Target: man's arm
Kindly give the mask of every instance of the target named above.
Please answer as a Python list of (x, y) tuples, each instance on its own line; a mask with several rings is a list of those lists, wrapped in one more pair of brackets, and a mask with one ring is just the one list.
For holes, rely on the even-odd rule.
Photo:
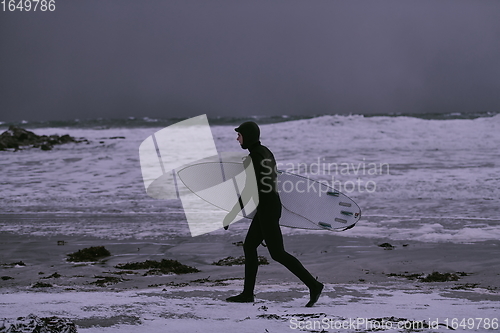
[[(253, 197), (256, 204), (258, 201), (258, 191), (253, 161), (250, 157), (247, 157), (244, 162), (246, 176), (245, 183), (244, 187), (239, 196), (237, 201), (231, 210), (226, 216), (223, 222), (224, 227), (227, 231), (228, 226), (234, 219), (238, 215), (249, 202)], [(251, 173), (254, 172), (254, 174)]]

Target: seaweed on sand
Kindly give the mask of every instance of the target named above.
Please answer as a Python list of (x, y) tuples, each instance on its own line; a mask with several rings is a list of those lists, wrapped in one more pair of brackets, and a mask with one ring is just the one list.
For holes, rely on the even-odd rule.
[(116, 265), (115, 268), (121, 269), (132, 270), (149, 269), (144, 275), (157, 275), (173, 273), (178, 274), (185, 274), (190, 273), (201, 272), (197, 268), (185, 265), (176, 260), (167, 259), (163, 259), (159, 262), (154, 260), (147, 260), (143, 262), (137, 262), (121, 264)]
[[(245, 257), (241, 256), (237, 258), (230, 256), (213, 263), (211, 264), (213, 265), (222, 266), (243, 265), (245, 264)], [(259, 265), (265, 265), (269, 264), (269, 263), (266, 257), (260, 256), (259, 255), (258, 260)]]
[(111, 255), (111, 253), (103, 246), (97, 246), (95, 247), (85, 248), (73, 253), (67, 255), (68, 257), (68, 261), (75, 262), (92, 262)]
[(406, 278), (410, 280), (420, 279), (422, 275), (421, 273), (410, 274), (407, 272), (405, 272), (405, 274), (390, 273), (386, 275), (390, 277), (402, 277)]
[(42, 277), (42, 279), (46, 279), (57, 278), (61, 278), (59, 277), (63, 276), (58, 273), (56, 272), (51, 275), (46, 277)]
[(53, 287), (53, 285), (49, 283), (39, 282), (38, 282), (33, 285), (32, 284), (32, 288), (46, 288)]
[(391, 273), (386, 275), (391, 277), (395, 276), (396, 277), (404, 277), (410, 280), (414, 280), (417, 279), (421, 282), (437, 282), (458, 281), (460, 276), (465, 276), (468, 274), (461, 272), (457, 272), (457, 274), (453, 273), (440, 273), (436, 271), (432, 273), (425, 276), (423, 273), (408, 274), (406, 271), (405, 274), (401, 274)]
[(2, 264), (0, 265), (6, 268), (21, 267), (25, 267), (26, 265), (23, 261), (19, 261), (19, 262), (8, 263)]
[(421, 282), (438, 282), (455, 281), (459, 280), (459, 276), (453, 273), (444, 273), (434, 272), (430, 274), (429, 274), (425, 277), (420, 279)]
[(101, 287), (104, 287), (110, 284), (113, 284), (125, 281), (128, 279), (123, 279), (118, 277), (102, 276), (95, 276), (98, 280), (95, 281), (90, 283), (90, 284), (94, 284)]
[(2, 325), (0, 328), (0, 332), (50, 332), (73, 333), (77, 333), (77, 329), (75, 323), (69, 319), (54, 316), (50, 317), (39, 317), (33, 314), (31, 314), (26, 317), (19, 317), (16, 319), (4, 319)]
[(389, 243), (381, 243), (383, 244), (379, 244), (378, 246), (384, 248), (386, 250), (392, 250), (396, 247), (394, 246)]

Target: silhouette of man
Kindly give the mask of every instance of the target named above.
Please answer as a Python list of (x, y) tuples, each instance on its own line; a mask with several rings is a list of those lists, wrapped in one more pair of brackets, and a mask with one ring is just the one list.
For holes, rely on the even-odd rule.
[[(245, 258), (245, 272), (244, 289), (241, 294), (227, 298), (228, 302), (254, 302), (254, 290), (258, 268), (258, 259), (257, 248), (264, 240), (272, 258), (283, 265), (303, 282), (310, 290), (310, 299), (305, 307), (312, 307), (318, 299), (323, 289), (324, 285), (318, 281), (308, 272), (297, 258), (285, 251), (279, 222), (282, 206), (277, 188), (276, 179), (277, 175), (275, 158), (271, 151), (260, 143), (260, 129), (256, 123), (250, 121), (242, 124), (234, 130), (239, 133), (237, 139), (243, 149), (248, 149), (255, 172), (258, 194), (258, 203), (256, 211), (249, 228), (243, 245)], [(225, 229), (243, 207), (241, 197), (234, 209), (226, 217), (223, 222)]]

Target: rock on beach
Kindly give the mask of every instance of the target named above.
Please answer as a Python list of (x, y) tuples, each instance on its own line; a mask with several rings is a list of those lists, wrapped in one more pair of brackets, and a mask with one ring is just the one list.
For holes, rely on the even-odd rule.
[(89, 141), (83, 138), (77, 139), (67, 134), (62, 136), (56, 135), (38, 135), (23, 128), (11, 125), (8, 130), (0, 134), (0, 150), (13, 149), (16, 151), (25, 148), (39, 148), (43, 150), (51, 150), (53, 146), (72, 142), (76, 143)]
[(68, 319), (55, 317), (42, 318), (32, 314), (26, 317), (20, 317), (16, 320), (12, 322), (3, 320), (0, 324), (0, 333), (71, 333), (77, 333), (76, 325)]

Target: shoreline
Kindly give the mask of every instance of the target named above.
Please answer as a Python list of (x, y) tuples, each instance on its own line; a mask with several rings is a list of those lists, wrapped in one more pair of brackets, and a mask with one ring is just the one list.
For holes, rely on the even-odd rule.
[[(114, 265), (149, 260), (174, 259), (186, 265), (198, 268), (202, 272), (177, 275), (166, 275), (147, 278), (155, 281), (165, 280), (167, 284), (173, 280), (184, 280), (209, 275), (214, 278), (226, 278), (243, 277), (243, 265), (225, 266), (217, 266), (212, 264), (229, 256), (236, 257), (243, 256), (242, 242), (245, 237), (238, 234), (211, 234), (190, 238), (185, 238), (176, 244), (170, 240), (113, 240), (82, 236), (29, 236), (0, 232), (0, 260), (2, 276), (12, 275), (15, 279), (3, 280), (0, 289), (22, 287), (26, 287), (56, 272), (62, 276), (59, 281), (63, 281), (72, 271), (80, 271), (86, 276), (104, 271), (117, 271)], [(395, 277), (387, 274), (399, 274), (403, 275), (439, 273), (464, 273), (456, 283), (473, 283), (480, 287), (493, 290), (500, 290), (500, 241), (486, 241), (468, 244), (448, 243), (427, 243), (415, 241), (393, 241), (393, 240), (338, 236), (331, 234), (303, 234), (301, 235), (284, 235), (285, 249), (298, 258), (311, 273), (327, 283), (380, 283), (391, 282)], [(258, 284), (270, 279), (298, 282), (297, 278), (278, 263), (271, 259), (266, 248), (261, 245), (258, 250), (259, 255), (267, 258), (270, 264), (259, 266)], [(104, 246), (111, 252), (111, 256), (105, 257), (94, 263), (73, 263), (66, 260), (67, 254), (93, 246)], [(126, 289), (133, 285), (145, 286), (140, 278), (132, 278), (133, 282), (116, 284), (113, 288)], [(25, 267), (12, 268), (8, 265), (20, 261), (26, 263)], [(383, 243), (392, 245), (392, 247), (380, 247)], [(89, 282), (80, 280), (79, 283)]]

